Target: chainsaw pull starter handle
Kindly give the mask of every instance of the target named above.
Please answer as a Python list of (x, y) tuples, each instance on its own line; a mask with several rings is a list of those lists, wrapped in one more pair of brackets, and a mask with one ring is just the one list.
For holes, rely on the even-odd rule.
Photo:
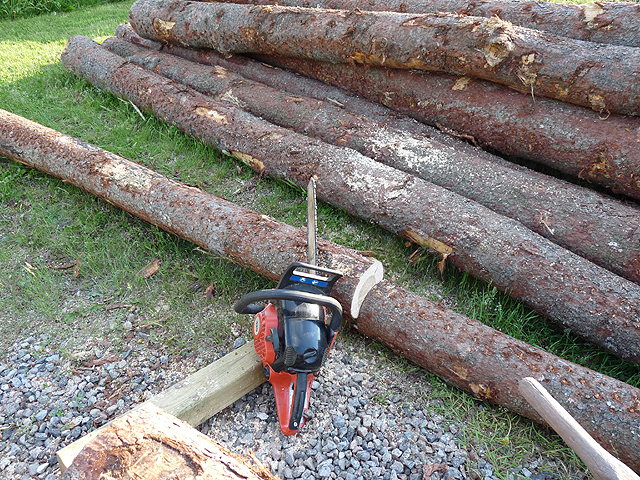
[(332, 313), (332, 319), (329, 328), (329, 338), (332, 338), (335, 333), (339, 330), (342, 320), (342, 307), (338, 301), (331, 297), (297, 290), (281, 289), (268, 289), (257, 291), (247, 294), (242, 297), (235, 303), (234, 308), (235, 312), (241, 314), (257, 314), (266, 307), (256, 303), (273, 300), (287, 300), (302, 303), (316, 304), (325, 307), (330, 308)]

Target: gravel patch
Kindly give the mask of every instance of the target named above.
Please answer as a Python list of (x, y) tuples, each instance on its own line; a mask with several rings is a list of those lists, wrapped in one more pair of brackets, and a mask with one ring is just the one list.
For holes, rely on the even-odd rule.
[(0, 479), (23, 480), (35, 478), (50, 480), (59, 479), (60, 473), (55, 454), (60, 449), (114, 418), (128, 411), (135, 405), (158, 393), (204, 365), (200, 359), (165, 356), (144, 340), (144, 335), (136, 334), (128, 343), (118, 348), (97, 344), (91, 351), (79, 352), (76, 359), (71, 360), (57, 352), (57, 348), (49, 344), (49, 337), (41, 334), (26, 334), (23, 339), (9, 347), (0, 358)]
[[(540, 461), (535, 459), (501, 476), (482, 450), (468, 450), (462, 442), (463, 420), (446, 415), (446, 405), (434, 394), (429, 376), (420, 371), (408, 372), (386, 359), (373, 356), (361, 338), (343, 340), (339, 337), (326, 365), (314, 382), (307, 423), (298, 435), (287, 437), (280, 432), (271, 385), (264, 384), (200, 426), (200, 430), (240, 455), (250, 450), (278, 477), (285, 479), (363, 479), (494, 480), (524, 478), (548, 480), (558, 477), (537, 469)], [(0, 355), (0, 479), (60, 479), (55, 452), (206, 365), (200, 358), (164, 355), (138, 334), (118, 347), (97, 345), (71, 361), (51, 346), (45, 334), (26, 335)], [(236, 339), (235, 345), (243, 344), (245, 339)]]

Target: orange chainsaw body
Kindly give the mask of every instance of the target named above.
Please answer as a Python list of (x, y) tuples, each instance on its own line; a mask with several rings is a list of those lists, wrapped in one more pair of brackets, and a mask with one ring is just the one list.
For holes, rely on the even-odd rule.
[(282, 432), (287, 435), (295, 434), (305, 423), (304, 414), (309, 406), (312, 385), (316, 374), (321, 368), (335, 340), (342, 318), (342, 309), (339, 302), (329, 296), (332, 286), (342, 275), (337, 271), (295, 262), (287, 269), (276, 289), (258, 291), (246, 295), (239, 300), (234, 307), (237, 312), (255, 314), (253, 326), (254, 348), (262, 360), (265, 377), (273, 385), (279, 422)]

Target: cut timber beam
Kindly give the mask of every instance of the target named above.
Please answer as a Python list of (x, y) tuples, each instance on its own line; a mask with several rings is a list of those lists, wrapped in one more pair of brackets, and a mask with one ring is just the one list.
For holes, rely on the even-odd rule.
[(233, 453), (186, 423), (149, 403), (121, 417), (101, 430), (82, 450), (64, 474), (61, 480), (92, 480), (128, 478), (151, 480), (159, 480), (169, 478), (208, 480), (264, 480), (277, 479), (268, 470), (256, 461)]
[[(253, 342), (249, 342), (218, 360), (189, 376), (173, 386), (143, 403), (139, 407), (152, 405), (192, 425), (197, 426), (265, 382), (261, 361), (254, 349)], [(59, 465), (62, 472), (67, 469), (86, 444), (92, 441), (106, 426), (88, 434), (57, 452)]]

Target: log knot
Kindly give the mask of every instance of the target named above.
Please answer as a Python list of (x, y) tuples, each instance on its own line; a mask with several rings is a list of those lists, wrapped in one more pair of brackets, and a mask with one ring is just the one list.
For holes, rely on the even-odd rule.
[(489, 67), (493, 67), (504, 61), (515, 49), (515, 45), (511, 39), (510, 36), (504, 33), (500, 33), (498, 34), (492, 35), (488, 38), (487, 43), (479, 48), (479, 50), (484, 56)]

